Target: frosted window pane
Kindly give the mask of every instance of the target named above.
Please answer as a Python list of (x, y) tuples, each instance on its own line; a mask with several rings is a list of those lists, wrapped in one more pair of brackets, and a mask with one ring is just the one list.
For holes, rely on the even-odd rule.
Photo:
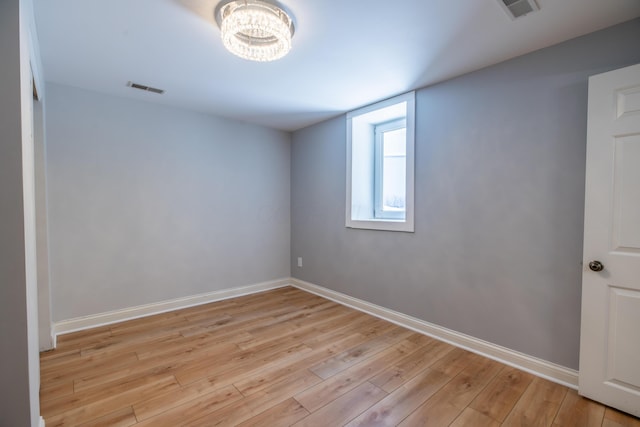
[(384, 211), (405, 211), (406, 202), (406, 129), (402, 128), (396, 130), (385, 132), (383, 142), (383, 171), (382, 178), (383, 182), (382, 189), (382, 207)]

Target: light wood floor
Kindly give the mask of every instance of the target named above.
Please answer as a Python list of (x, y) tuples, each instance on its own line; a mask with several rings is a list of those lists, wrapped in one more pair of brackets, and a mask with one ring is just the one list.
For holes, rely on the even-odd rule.
[(639, 420), (578, 396), (573, 390), (293, 288), (276, 290), (61, 336), (56, 350), (41, 354), (41, 411), (48, 426), (213, 426), (222, 425), (261, 426), (431, 426), (640, 426)]

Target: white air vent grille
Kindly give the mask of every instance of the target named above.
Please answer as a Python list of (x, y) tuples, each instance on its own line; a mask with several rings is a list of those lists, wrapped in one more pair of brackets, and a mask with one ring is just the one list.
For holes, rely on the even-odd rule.
[(132, 88), (154, 93), (158, 94), (162, 94), (165, 92), (164, 90), (135, 83), (134, 83), (130, 81), (126, 85)]
[(520, 17), (524, 16), (532, 12), (539, 10), (539, 8), (535, 1), (536, 0), (498, 0), (498, 2), (508, 15), (512, 19), (516, 19)]

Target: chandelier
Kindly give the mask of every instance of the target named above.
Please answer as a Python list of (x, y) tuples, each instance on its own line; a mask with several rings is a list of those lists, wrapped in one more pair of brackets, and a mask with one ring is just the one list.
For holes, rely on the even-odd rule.
[(294, 23), (290, 14), (276, 2), (261, 0), (226, 0), (217, 5), (215, 13), (216, 19), (221, 31), (223, 45), (232, 53), (244, 59), (263, 62), (276, 60), (281, 58), (287, 54), (291, 48), (291, 40), (294, 33)]

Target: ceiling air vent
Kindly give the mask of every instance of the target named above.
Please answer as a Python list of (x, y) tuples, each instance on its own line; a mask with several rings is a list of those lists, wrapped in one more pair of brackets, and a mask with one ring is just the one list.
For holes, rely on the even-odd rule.
[(498, 0), (498, 2), (502, 7), (511, 19), (516, 19), (520, 17), (524, 16), (532, 12), (539, 10), (539, 8), (534, 0)]
[(130, 81), (126, 85), (132, 88), (155, 93), (159, 94), (163, 94), (165, 92), (164, 90), (135, 83), (134, 83)]

